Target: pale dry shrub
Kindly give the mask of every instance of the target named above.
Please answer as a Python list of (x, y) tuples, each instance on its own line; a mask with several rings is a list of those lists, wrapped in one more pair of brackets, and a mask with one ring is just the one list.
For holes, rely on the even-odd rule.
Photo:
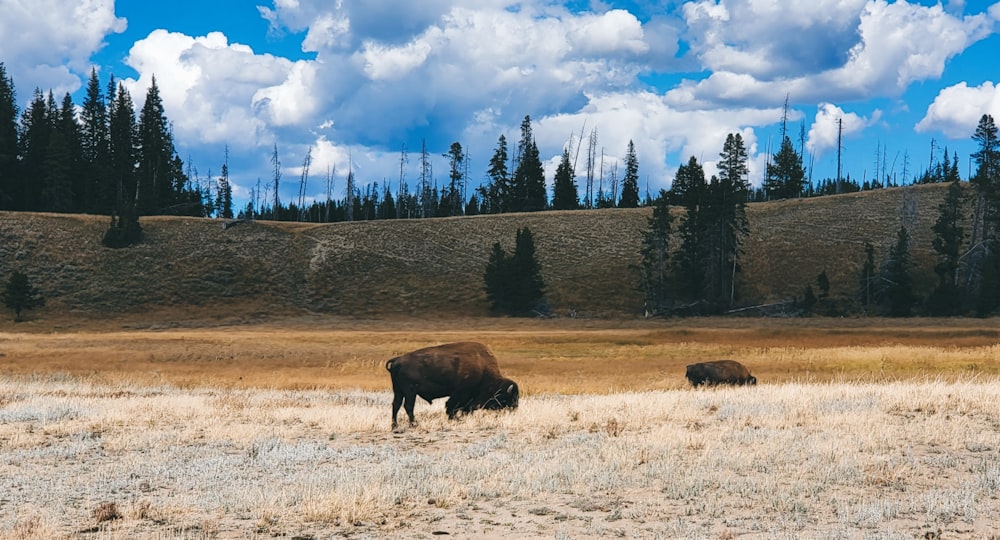
[(417, 404), (418, 426), (389, 431), (389, 392), (190, 389), (106, 386), (78, 380), (0, 379), (0, 394), (14, 396), (0, 410), (0, 534), (7, 538), (62, 537), (95, 522), (91, 511), (103, 501), (113, 501), (120, 516), (101, 533), (113, 538), (171, 536), (180, 531), (225, 537), (359, 534), (363, 536), (412, 536), (438, 530), (477, 535), (678, 537), (693, 538), (889, 538), (918, 536), (928, 527), (967, 531), (966, 538), (982, 537), (1000, 517), (993, 504), (1000, 493), (1000, 383), (992, 380), (759, 385), (755, 387), (674, 390), (596, 395), (531, 395), (513, 412), (478, 411), (455, 422), (447, 421), (442, 401)]

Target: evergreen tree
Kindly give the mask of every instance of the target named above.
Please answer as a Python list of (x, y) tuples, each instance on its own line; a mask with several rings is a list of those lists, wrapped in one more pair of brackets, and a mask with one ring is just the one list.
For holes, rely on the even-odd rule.
[(544, 298), (545, 286), (541, 273), (541, 269), (536, 257), (536, 251), (532, 233), (527, 226), (522, 229), (518, 229), (516, 235), (515, 250), (513, 256), (513, 281), (515, 314), (529, 315), (532, 311), (539, 307)]
[(16, 189), (15, 184), (18, 176), (17, 169), (18, 144), (17, 123), (18, 110), (16, 102), (16, 94), (13, 80), (7, 74), (4, 63), (0, 61), (0, 210), (13, 209)]
[(43, 189), (42, 173), (54, 128), (54, 118), (58, 113), (49, 107), (55, 99), (47, 100), (41, 89), (36, 88), (31, 101), (21, 118), (19, 142), (21, 159), (19, 177), (15, 182), (13, 191), (14, 199), (13, 209), (31, 211), (40, 209)]
[(680, 166), (671, 191), (671, 199), (684, 207), (685, 213), (679, 228), (681, 244), (673, 262), (675, 279), (679, 296), (690, 301), (703, 300), (705, 281), (705, 268), (709, 260), (709, 240), (707, 236), (708, 227), (705, 222), (707, 213), (703, 213), (703, 199), (707, 198), (708, 188), (703, 169), (692, 156), (687, 166)]
[(453, 142), (450, 147), (449, 151), (445, 156), (449, 161), (449, 183), (444, 192), (439, 208), (438, 216), (458, 216), (463, 214), (464, 206), (463, 194), (464, 190), (464, 178), (463, 167), (466, 158), (463, 151), (461, 144), (457, 142)]
[(233, 212), (232, 187), (229, 178), (228, 162), (222, 165), (220, 176), (218, 180), (217, 198), (216, 207), (220, 217), (226, 219), (232, 219), (234, 216)]
[(133, 103), (129, 94), (123, 85), (119, 84), (118, 89), (108, 96), (111, 103), (109, 110), (109, 171), (115, 187), (115, 202), (110, 218), (110, 225), (102, 240), (103, 245), (113, 248), (127, 247), (141, 241), (142, 231), (139, 221), (139, 211), (137, 207), (136, 158), (136, 124)]
[(889, 256), (884, 272), (884, 279), (887, 284), (885, 295), (888, 303), (888, 315), (895, 317), (907, 317), (911, 315), (912, 309), (916, 301), (913, 289), (913, 282), (911, 272), (911, 260), (909, 250), (909, 234), (905, 227), (900, 227), (897, 233), (897, 240), (894, 246), (890, 249)]
[(501, 134), (498, 140), (497, 146), (489, 162), (489, 167), (487, 173), (489, 180), (482, 193), (484, 202), (487, 209), (486, 213), (502, 213), (510, 211), (513, 194), (513, 187), (508, 168), (508, 148), (505, 136)]
[(992, 116), (984, 113), (972, 138), (979, 144), (979, 150), (971, 155), (978, 166), (976, 172), (970, 181), (975, 186), (975, 209), (970, 242), (973, 247), (968, 256), (968, 267), (967, 290), (975, 299), (977, 315), (985, 315), (997, 308), (996, 291), (1000, 290), (1000, 272), (996, 271), (1000, 256), (1000, 138), (997, 127)]
[(670, 211), (668, 193), (662, 189), (654, 202), (652, 214), (647, 221), (648, 230), (644, 231), (642, 240), (640, 273), (641, 285), (644, 295), (646, 317), (664, 313), (669, 306), (671, 281), (670, 276), (671, 267), (669, 243), (672, 227), (673, 217)]
[(706, 277), (705, 299), (718, 309), (732, 305), (735, 300), (736, 275), (739, 270), (738, 262), (743, 240), (749, 232), (745, 211), (745, 207), (748, 197), (748, 186), (746, 178), (748, 171), (747, 152), (740, 134), (728, 134), (718, 165), (720, 175), (719, 179), (713, 178), (708, 187), (706, 208), (700, 210), (706, 217), (700, 221), (707, 226), (706, 233), (709, 258), (709, 263), (705, 269)]
[(939, 216), (932, 229), (935, 235), (931, 245), (939, 258), (934, 270), (938, 277), (938, 283), (928, 300), (928, 309), (932, 315), (956, 315), (961, 312), (962, 292), (960, 285), (959, 266), (962, 245), (965, 239), (965, 232), (961, 225), (962, 213), (962, 188), (958, 181), (953, 181), (949, 186), (946, 198), (939, 207)]
[(622, 186), (622, 190), (618, 206), (621, 208), (633, 208), (638, 206), (639, 200), (638, 177), (638, 160), (633, 142), (631, 139), (628, 144), (626, 159), (626, 171)]
[(805, 187), (805, 172), (800, 155), (794, 148), (789, 136), (784, 136), (779, 151), (773, 155), (772, 160), (766, 167), (766, 176), (763, 187), (769, 199), (773, 200), (799, 197), (803, 194)]
[(513, 187), (511, 211), (518, 212), (540, 211), (545, 209), (547, 200), (547, 193), (545, 185), (544, 170), (538, 149), (532, 134), (531, 121), (530, 116), (525, 115), (521, 125), (521, 138), (518, 144), (518, 159), (513, 178)]
[[(171, 213), (168, 209), (182, 202), (180, 194), (176, 189), (171, 163), (175, 153), (172, 137), (154, 75), (146, 95), (145, 101), (138, 118), (137, 137), (136, 204), (141, 214), (148, 215)], [(232, 210), (230, 203), (229, 212), (231, 218)]]
[(491, 305), (491, 309), (496, 313), (509, 313), (513, 311), (511, 298), (513, 289), (511, 281), (512, 277), (512, 260), (506, 253), (499, 242), (495, 242), (492, 249), (484, 274), (485, 290), (488, 299)]
[(130, 95), (123, 85), (119, 84), (113, 95), (109, 97), (113, 104), (109, 111), (110, 169), (111, 176), (114, 181), (115, 193), (115, 208), (118, 213), (124, 215), (126, 206), (130, 210), (134, 209), (137, 199), (136, 170), (136, 125), (133, 102)]
[(83, 208), (85, 212), (102, 213), (110, 213), (114, 203), (114, 186), (107, 181), (110, 176), (110, 157), (108, 115), (106, 104), (96, 69), (92, 69), (81, 111), (81, 147), (84, 163), (80, 176), (85, 184), (83, 199)]
[(39, 307), (44, 305), (44, 301), (39, 292), (30, 282), (29, 278), (23, 272), (15, 271), (7, 283), (2, 294), (2, 298), (5, 306), (13, 310), (15, 315), (14, 318), (15, 323), (20, 321), (23, 310)]
[(528, 228), (517, 230), (515, 250), (509, 257), (499, 243), (494, 244), (484, 275), (485, 290), (494, 312), (514, 316), (528, 316), (543, 302), (545, 285), (540, 272), (540, 267), (535, 257), (535, 249), (532, 234)]
[(579, 204), (578, 187), (575, 181), (575, 173), (571, 164), (568, 148), (564, 148), (560, 163), (556, 171), (553, 184), (552, 210), (574, 210), (579, 208)]
[(707, 186), (703, 169), (695, 157), (690, 156), (688, 163), (679, 167), (671, 186), (670, 194), (670, 202), (687, 208), (696, 207)]
[(40, 210), (55, 212), (71, 212), (80, 208), (78, 193), (82, 191), (83, 185), (79, 181), (80, 176), (79, 172), (82, 159), (79, 129), (75, 114), (75, 107), (70, 96), (67, 92), (64, 97), (61, 107), (52, 111), (54, 123), (41, 173), (43, 181)]

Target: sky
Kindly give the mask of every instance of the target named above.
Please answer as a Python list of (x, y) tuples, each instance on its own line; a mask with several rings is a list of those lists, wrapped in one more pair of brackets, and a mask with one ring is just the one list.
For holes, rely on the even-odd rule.
[(523, 118), (528, 114), (550, 183), (564, 147), (569, 149), (583, 191), (588, 138), (596, 132), (595, 150), (607, 176), (621, 170), (629, 140), (636, 145), (641, 190), (653, 193), (669, 186), (679, 166), (694, 155), (711, 176), (727, 134), (740, 132), (749, 152), (750, 183), (760, 185), (769, 153), (777, 152), (784, 125), (796, 148), (804, 141), (804, 161), (812, 181), (837, 177), (839, 152), (842, 174), (862, 182), (876, 175), (913, 176), (957, 152), (963, 178), (968, 175), (975, 146), (971, 137), (983, 113), (1000, 118), (1000, 67), (1000, 3), (968, 0), (889, 2), (882, 0), (634, 0), (630, 1), (514, 0), (202, 0), (0, 0), (0, 60), (13, 80), (22, 111), (35, 88), (73, 96), (79, 106), (92, 68), (96, 68), (104, 85), (112, 75), (128, 89), (139, 109), (155, 76), (179, 154), (203, 184), (218, 174), (227, 156), (237, 206), (244, 207), (256, 187), (272, 184), (274, 148), (278, 151), (282, 179), (279, 197), (284, 204), (297, 201), (306, 155), (312, 157), (306, 187), (307, 199), (326, 200), (326, 176), (332, 177), (335, 198), (343, 198), (346, 172), (353, 171), (359, 184), (377, 183), (397, 191), (401, 176), (412, 192), (419, 178), (420, 148), (425, 143), (439, 186), (448, 180), (448, 147), (458, 141), (467, 153), (470, 188), (481, 184), (501, 133), (515, 149)]

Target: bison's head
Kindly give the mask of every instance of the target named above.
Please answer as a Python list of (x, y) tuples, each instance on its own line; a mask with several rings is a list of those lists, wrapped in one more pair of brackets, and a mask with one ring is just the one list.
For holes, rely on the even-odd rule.
[(519, 398), (519, 390), (517, 384), (509, 379), (501, 379), (497, 385), (493, 395), (484, 405), (484, 409), (495, 410), (510, 408), (517, 409)]
[(755, 376), (750, 375), (747, 380), (747, 384), (750, 385), (755, 385), (757, 384), (757, 380)]

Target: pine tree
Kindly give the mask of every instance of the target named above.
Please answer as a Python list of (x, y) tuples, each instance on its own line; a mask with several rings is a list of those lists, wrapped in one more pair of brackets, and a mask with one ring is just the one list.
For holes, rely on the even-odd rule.
[(1000, 304), (1000, 298), (997, 291), (1000, 291), (1000, 221), (1000, 138), (997, 127), (992, 116), (984, 113), (972, 138), (979, 144), (979, 150), (971, 155), (978, 165), (976, 173), (969, 181), (976, 187), (976, 199), (971, 244), (977, 249), (969, 255), (968, 289), (970, 293), (976, 297), (976, 313), (982, 316), (992, 313)]
[(20, 322), (23, 310), (44, 306), (44, 298), (41, 297), (40, 292), (31, 284), (27, 275), (19, 271), (15, 271), (7, 283), (2, 293), (2, 298), (4, 305), (14, 311), (14, 322)]
[(938, 277), (938, 283), (928, 300), (928, 309), (932, 315), (956, 315), (961, 312), (962, 292), (960, 285), (959, 266), (962, 246), (965, 239), (965, 232), (961, 225), (962, 213), (962, 188), (958, 181), (953, 181), (949, 186), (946, 198), (939, 207), (939, 216), (932, 229), (935, 235), (931, 245), (939, 258), (934, 270)]
[(579, 208), (579, 203), (578, 188), (574, 179), (575, 173), (571, 164), (568, 148), (564, 148), (560, 163), (556, 171), (553, 184), (552, 210), (574, 210)]
[(80, 208), (78, 195), (83, 189), (79, 173), (82, 157), (80, 146), (79, 126), (75, 114), (75, 107), (70, 96), (67, 92), (64, 97), (61, 107), (52, 111), (54, 122), (48, 148), (43, 161), (42, 177), (43, 181), (40, 209), (53, 212), (71, 212)]
[(640, 270), (641, 288), (644, 292), (645, 302), (644, 310), (647, 317), (664, 313), (669, 306), (671, 282), (670, 275), (671, 267), (669, 243), (672, 230), (673, 217), (670, 211), (668, 193), (662, 189), (654, 202), (652, 214), (647, 221), (648, 230), (643, 233)]
[(537, 310), (544, 297), (545, 286), (540, 271), (540, 267), (536, 259), (534, 242), (531, 231), (527, 228), (517, 230), (515, 249), (513, 254), (508, 256), (499, 243), (494, 244), (484, 275), (485, 290), (494, 312), (514, 316), (526, 316)]
[(232, 187), (229, 178), (228, 162), (222, 165), (220, 176), (218, 180), (218, 184), (216, 208), (219, 213), (219, 217), (226, 219), (232, 219), (234, 216), (233, 212)]
[(109, 101), (113, 104), (109, 108), (109, 167), (110, 175), (115, 187), (115, 202), (110, 218), (110, 225), (102, 240), (104, 246), (114, 248), (124, 248), (140, 242), (142, 238), (142, 231), (139, 221), (139, 213), (136, 203), (136, 124), (133, 103), (129, 94), (122, 84), (109, 96)]
[(0, 210), (13, 209), (14, 205), (15, 189), (18, 174), (17, 169), (18, 144), (17, 123), (18, 110), (16, 102), (16, 94), (13, 80), (7, 74), (5, 64), (0, 61)]
[(497, 146), (489, 162), (489, 167), (487, 173), (489, 180), (486, 187), (482, 191), (484, 202), (488, 213), (502, 213), (510, 211), (513, 194), (512, 178), (510, 176), (508, 168), (508, 151), (506, 137), (502, 133), (498, 140)]
[(626, 172), (623, 181), (621, 195), (618, 203), (619, 208), (634, 208), (638, 206), (639, 200), (638, 177), (638, 160), (633, 142), (631, 139), (628, 144), (626, 159)]
[(888, 303), (888, 315), (895, 317), (907, 317), (911, 315), (912, 309), (916, 302), (913, 287), (911, 260), (909, 250), (909, 234), (905, 227), (901, 227), (897, 232), (897, 240), (894, 246), (890, 249), (889, 256), (884, 272), (884, 280), (888, 284), (885, 292), (885, 296)]
[(679, 233), (681, 244), (674, 258), (674, 276), (679, 297), (689, 301), (704, 301), (705, 269), (709, 260), (709, 249), (708, 227), (706, 223), (707, 212), (703, 213), (703, 201), (707, 198), (708, 188), (703, 169), (692, 156), (687, 165), (680, 167), (671, 190), (671, 200), (683, 206), (685, 211), (684, 218), (679, 227)]
[(35, 211), (40, 209), (43, 189), (42, 173), (54, 128), (54, 117), (58, 114), (49, 107), (54, 100), (47, 100), (41, 89), (36, 88), (30, 103), (23, 113), (21, 120), (19, 141), (21, 161), (19, 178), (15, 182), (13, 193), (15, 199), (13, 207), (17, 210)]
[(697, 206), (707, 186), (703, 169), (695, 157), (690, 156), (688, 163), (679, 167), (671, 186), (669, 195), (671, 203), (689, 208)]
[(445, 217), (448, 216), (458, 216), (463, 214), (464, 206), (463, 196), (464, 186), (464, 178), (463, 167), (466, 158), (461, 145), (459, 142), (453, 142), (450, 147), (448, 153), (444, 155), (449, 159), (449, 182), (442, 197), (442, 202), (439, 207), (438, 215)]
[[(182, 203), (182, 194), (176, 190), (172, 161), (175, 155), (175, 149), (159, 90), (154, 76), (147, 92), (144, 104), (140, 112), (136, 129), (137, 155), (138, 166), (136, 172), (136, 204), (141, 214), (148, 215), (173, 213), (172, 208)], [(228, 212), (232, 213), (231, 204)]]
[(96, 69), (92, 69), (81, 111), (81, 146), (84, 164), (80, 176), (85, 184), (83, 196), (83, 208), (85, 212), (100, 213), (110, 213), (114, 203), (114, 187), (108, 181), (110, 174), (110, 157), (108, 115), (106, 104)]
[(800, 155), (794, 148), (790, 138), (785, 136), (782, 141), (779, 151), (773, 155), (772, 162), (767, 164), (766, 176), (763, 187), (769, 199), (775, 200), (798, 197), (802, 195), (805, 188), (805, 172)]
[(513, 179), (513, 193), (511, 211), (520, 212), (540, 211), (545, 209), (547, 201), (547, 193), (545, 185), (544, 169), (540, 159), (540, 155), (532, 133), (530, 116), (525, 115), (521, 125), (521, 138), (518, 144), (518, 160)]

